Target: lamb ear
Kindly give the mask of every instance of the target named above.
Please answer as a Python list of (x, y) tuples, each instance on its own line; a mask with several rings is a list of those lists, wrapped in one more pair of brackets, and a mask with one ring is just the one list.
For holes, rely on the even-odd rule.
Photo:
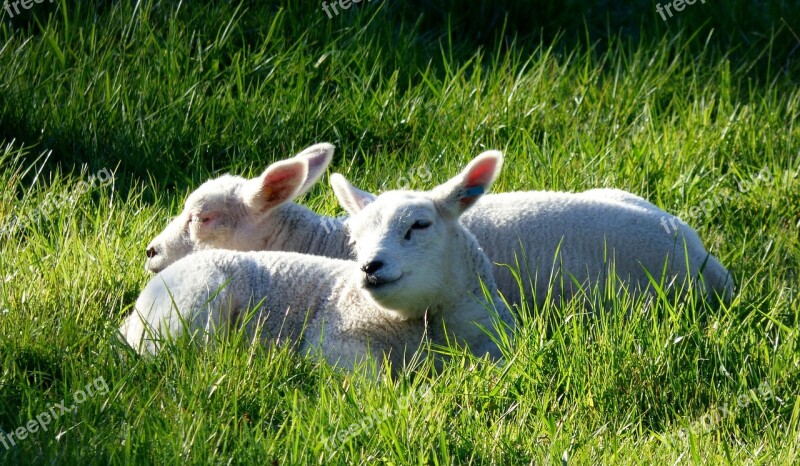
[(499, 173), (503, 162), (502, 152), (497, 151), (487, 151), (474, 158), (461, 173), (447, 182), (432, 191), (437, 208), (446, 216), (450, 218), (456, 218), (475, 203), (489, 189)]
[(299, 191), (307, 177), (308, 170), (306, 160), (293, 158), (288, 160), (280, 161), (270, 165), (260, 177), (247, 181), (243, 189), (243, 196), (245, 204), (251, 209), (258, 213), (263, 213), (297, 197)]
[(330, 182), (333, 188), (335, 194), (341, 206), (352, 215), (358, 213), (368, 204), (374, 201), (375, 197), (373, 194), (360, 190), (351, 185), (341, 174), (335, 173), (330, 177)]
[(320, 143), (306, 148), (294, 157), (304, 160), (307, 165), (307, 173), (306, 178), (302, 185), (298, 191), (297, 196), (304, 194), (314, 186), (325, 171), (332, 160), (335, 148), (332, 144), (326, 143)]

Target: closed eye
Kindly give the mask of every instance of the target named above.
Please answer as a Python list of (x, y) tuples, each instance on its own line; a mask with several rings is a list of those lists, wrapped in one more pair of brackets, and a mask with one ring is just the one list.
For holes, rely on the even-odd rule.
[(190, 224), (194, 222), (201, 223), (207, 223), (210, 219), (211, 221), (211, 217), (207, 215), (205, 216), (201, 215), (189, 214), (188, 224), (189, 222)]
[(411, 235), (413, 230), (423, 230), (428, 228), (431, 226), (431, 222), (427, 220), (417, 220), (411, 227), (407, 232), (404, 237), (405, 240), (411, 240)]

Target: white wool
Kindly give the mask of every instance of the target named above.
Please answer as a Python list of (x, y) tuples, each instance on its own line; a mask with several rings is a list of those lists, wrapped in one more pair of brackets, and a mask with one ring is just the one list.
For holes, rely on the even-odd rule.
[[(718, 296), (724, 301), (730, 300), (733, 293), (733, 280), (729, 273), (715, 257), (706, 251), (697, 233), (685, 223), (677, 222), (677, 228), (668, 235), (663, 223), (672, 216), (642, 198), (627, 192), (615, 189), (593, 189), (581, 193), (534, 191), (493, 194), (481, 197), (477, 204), (479, 208), (468, 210), (460, 220), (475, 236), (494, 266), (494, 274), (499, 292), (512, 304), (521, 302), (520, 285), (514, 275), (518, 269), (527, 302), (542, 305), (550, 292), (555, 303), (559, 304), (581, 294), (589, 294), (597, 284), (606, 284), (610, 270), (617, 278), (617, 291), (625, 290), (633, 294), (654, 292), (648, 273), (670, 293), (685, 292), (687, 284), (702, 284), (701, 291), (712, 301)], [(352, 190), (358, 192), (362, 203), (369, 203), (374, 196), (350, 186)], [(334, 185), (344, 182), (334, 174), (331, 180)]]
[[(630, 193), (614, 189), (594, 189), (579, 193), (555, 192), (518, 192), (489, 195), (478, 201), (478, 207), (467, 212), (461, 221), (475, 236), (493, 262), (501, 264), (522, 264), (525, 295), (542, 304), (550, 287), (556, 299), (568, 299), (580, 291), (576, 282), (586, 291), (598, 283), (605, 283), (611, 267), (627, 291), (651, 290), (647, 272), (673, 289), (679, 289), (689, 281), (702, 277), (706, 294), (711, 297), (718, 293), (725, 301), (731, 299), (733, 282), (728, 272), (715, 257), (707, 252), (696, 232), (685, 224), (668, 234), (662, 224), (669, 214), (643, 199)], [(496, 266), (494, 271), (499, 290), (512, 302), (520, 302), (519, 287), (510, 270), (503, 266)]]
[[(249, 308), (257, 311), (246, 330), (265, 344), (292, 343), (301, 351), (317, 354), (329, 362), (349, 369), (371, 355), (379, 365), (385, 355), (396, 369), (409, 361), (426, 338), (439, 345), (454, 341), (467, 345), (476, 354), (500, 358), (500, 350), (488, 333), (496, 327), (513, 329), (513, 317), (494, 295), (488, 302), (480, 287), (495, 288), (490, 263), (471, 234), (458, 223), (458, 217), (481, 196), (470, 189), (487, 190), (502, 162), (500, 154), (492, 152), (478, 157), (458, 177), (430, 192), (392, 192), (383, 194), (366, 207), (352, 200), (358, 195), (342, 186), (337, 193), (352, 215), (347, 221), (358, 257), (356, 262), (288, 252), (240, 252), (220, 250), (202, 251), (179, 260), (156, 275), (144, 289), (120, 331), (129, 344), (144, 354), (158, 352), (160, 338), (179, 335), (185, 330), (209, 334), (239, 321)], [(495, 325), (491, 309), (495, 308), (503, 324)]]
[[(226, 249), (242, 251), (277, 250), (300, 252), (331, 257), (346, 258), (350, 254), (347, 235), (327, 235), (325, 228), (329, 225), (337, 228), (337, 221), (319, 216), (306, 208), (291, 202), (309, 190), (324, 172), (331, 160), (334, 150), (332, 144), (322, 143), (307, 148), (293, 158), (277, 162), (269, 166), (261, 176), (249, 180), (238, 176), (224, 175), (205, 183), (187, 197), (183, 211), (146, 247), (147, 260), (145, 266), (150, 272), (158, 272), (192, 252), (208, 249)], [(341, 251), (341, 254), (330, 254), (333, 250)]]
[[(157, 353), (163, 338), (180, 336), (186, 330), (206, 337), (244, 317), (250, 308), (257, 312), (247, 325), (248, 334), (266, 344), (294, 344), (302, 352), (317, 353), (330, 363), (350, 369), (371, 354), (379, 364), (385, 353), (394, 366), (402, 365), (426, 338), (424, 320), (405, 320), (370, 303), (359, 286), (360, 271), (354, 262), (288, 252), (242, 252), (223, 250), (212, 250), (195, 253), (174, 263), (151, 279), (137, 300), (134, 311), (123, 324), (120, 331), (128, 344), (142, 353)], [(261, 333), (253, 335), (257, 327)]]
[[(462, 218), (462, 223), (475, 235), (492, 262), (499, 291), (513, 304), (521, 301), (519, 286), (507, 265), (520, 266), (528, 302), (543, 303), (549, 289), (557, 299), (568, 299), (578, 292), (575, 280), (586, 290), (604, 282), (610, 267), (621, 280), (620, 288), (649, 289), (648, 271), (657, 281), (678, 286), (701, 277), (705, 285), (703, 289), (711, 299), (717, 294), (727, 301), (733, 294), (733, 282), (727, 270), (705, 248), (695, 231), (684, 223), (672, 223), (674, 230), (664, 228), (664, 221), (673, 217), (637, 195), (615, 189), (595, 189), (579, 193), (532, 191), (486, 195), (478, 201), (482, 208), (469, 210)], [(239, 250), (274, 250), (299, 252), (336, 258), (352, 258), (348, 232), (337, 219), (322, 216), (290, 201), (308, 190), (319, 178), (332, 157), (333, 145), (319, 144), (306, 149), (292, 160), (296, 165), (287, 167), (285, 161), (271, 165), (261, 177), (251, 180), (226, 175), (206, 183), (188, 197), (184, 211), (148, 246), (148, 269), (157, 271), (193, 251), (212, 248)], [(293, 174), (300, 188), (293, 192), (288, 189), (282, 191), (286, 196), (264, 209), (251, 209), (248, 197), (264, 189), (272, 191), (270, 174), (277, 166)], [(364, 203), (371, 202), (374, 196), (350, 186)], [(204, 212), (211, 220), (202, 222), (188, 220), (202, 218)]]

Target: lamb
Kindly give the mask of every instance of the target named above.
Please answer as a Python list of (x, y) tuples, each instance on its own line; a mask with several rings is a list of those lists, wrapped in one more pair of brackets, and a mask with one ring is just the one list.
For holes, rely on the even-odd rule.
[[(500, 293), (511, 303), (520, 304), (523, 294), (529, 303), (543, 304), (550, 291), (557, 302), (568, 300), (597, 284), (604, 284), (611, 268), (619, 278), (618, 289), (653, 292), (646, 272), (668, 285), (668, 290), (679, 290), (690, 281), (701, 280), (703, 293), (710, 299), (718, 297), (729, 302), (733, 292), (733, 282), (728, 272), (716, 258), (708, 253), (694, 230), (682, 222), (670, 236), (663, 233), (662, 222), (668, 214), (639, 196), (617, 189), (594, 189), (580, 193), (533, 191), (485, 195), (479, 202), (483, 208), (468, 211), (460, 221), (476, 236), (495, 266), (494, 273)], [(290, 202), (315, 182), (330, 161), (334, 146), (321, 144), (307, 149), (295, 158), (302, 162), (303, 154), (316, 153), (315, 170), (304, 171), (301, 163), (279, 162), (269, 167), (261, 177), (253, 180), (227, 176), (206, 183), (188, 197), (185, 211), (148, 245), (148, 268), (156, 272), (191, 251), (212, 247), (239, 250), (285, 250), (345, 259), (351, 256), (347, 231), (336, 219), (318, 215), (306, 208)], [(260, 196), (259, 190), (267, 191), (275, 201), (262, 211), (252, 211), (250, 197)], [(347, 184), (347, 189), (358, 192), (362, 202), (370, 202), (375, 196), (358, 190), (335, 175), (331, 179), (334, 190)], [(282, 182), (303, 186), (298, 190), (274, 188), (271, 173), (281, 168)], [(519, 265), (523, 288), (522, 293), (509, 265), (515, 269)], [(193, 222), (189, 220), (206, 216), (226, 222)]]
[[(134, 311), (124, 322), (119, 331), (130, 345), (142, 353), (157, 353), (161, 337), (179, 335), (185, 330), (209, 334), (241, 321), (249, 309), (255, 309), (255, 316), (245, 326), (247, 333), (267, 344), (294, 344), (300, 352), (318, 355), (330, 363), (352, 369), (371, 355), (379, 366), (385, 355), (395, 369), (409, 362), (426, 339), (438, 345), (453, 341), (467, 345), (477, 356), (488, 354), (493, 360), (502, 356), (496, 340), (514, 329), (514, 318), (495, 294), (486, 297), (481, 288), (495, 289), (491, 265), (474, 237), (457, 220), (491, 186), (503, 162), (499, 152), (488, 152), (476, 158), (458, 176), (428, 192), (396, 191), (384, 193), (365, 206), (359, 192), (340, 187), (337, 192), (340, 202), (352, 215), (346, 222), (357, 256), (357, 262), (289, 252), (245, 252), (221, 250), (200, 251), (177, 261), (152, 278), (137, 300)], [(252, 207), (260, 209), (270, 198), (260, 197)]]
[[(494, 274), (500, 293), (511, 303), (520, 303), (523, 293), (528, 302), (543, 305), (550, 291), (554, 304), (559, 305), (578, 296), (586, 297), (595, 285), (607, 283), (609, 272), (616, 275), (617, 291), (634, 294), (655, 292), (647, 272), (664, 285), (665, 291), (672, 296), (686, 293), (686, 285), (700, 283), (702, 293), (711, 300), (730, 301), (733, 291), (733, 283), (729, 273), (715, 257), (706, 251), (696, 232), (684, 223), (671, 235), (665, 235), (662, 224), (667, 213), (639, 196), (617, 189), (594, 189), (579, 193), (540, 191), (515, 192), (486, 195), (478, 201), (480, 208), (468, 211), (460, 221), (474, 234), (495, 266)], [(331, 182), (335, 189), (344, 185), (344, 179), (333, 175)], [(360, 190), (363, 202), (368, 202), (375, 197)], [(520, 265), (522, 290), (515, 276)]]
[(349, 239), (346, 234), (328, 235), (324, 230), (319, 216), (307, 208), (291, 202), (309, 190), (322, 175), (332, 159), (334, 146), (326, 142), (307, 147), (293, 158), (273, 163), (259, 177), (248, 180), (239, 176), (225, 175), (206, 182), (188, 196), (183, 212), (171, 221), (168, 225), (146, 248), (146, 270), (156, 273), (192, 252), (207, 249), (226, 249), (242, 251), (274, 250), (289, 251), (340, 258), (350, 258)]

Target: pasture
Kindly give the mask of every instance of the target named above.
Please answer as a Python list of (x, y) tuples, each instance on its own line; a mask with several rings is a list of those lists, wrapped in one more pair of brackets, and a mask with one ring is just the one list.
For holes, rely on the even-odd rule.
[[(796, 464), (800, 459), (800, 162), (800, 12), (793, 0), (698, 2), (662, 18), (653, 2), (535, 1), (363, 1), (327, 13), (318, 2), (57, 2), (10, 2), (0, 15), (0, 464), (562, 464)], [(451, 178), (478, 153), (495, 148), (506, 154), (503, 169), (492, 190), (581, 190), (613, 186), (640, 195), (696, 228), (707, 248), (734, 274), (736, 289), (732, 303), (719, 307), (661, 299), (652, 304), (606, 296), (607, 311), (590, 319), (581, 306), (520, 306), (520, 329), (496, 366), (455, 349), (439, 374), (427, 369), (374, 381), (283, 350), (250, 345), (237, 333), (204, 350), (182, 340), (150, 361), (137, 357), (114, 337), (150, 275), (144, 270), (145, 246), (180, 212), (187, 194), (209, 178), (229, 172), (250, 177), (318, 141), (337, 146), (331, 168), (372, 193), (401, 188), (426, 189)], [(300, 202), (325, 215), (342, 215), (326, 176)], [(657, 235), (668, 234), (678, 220), (667, 217)]]

